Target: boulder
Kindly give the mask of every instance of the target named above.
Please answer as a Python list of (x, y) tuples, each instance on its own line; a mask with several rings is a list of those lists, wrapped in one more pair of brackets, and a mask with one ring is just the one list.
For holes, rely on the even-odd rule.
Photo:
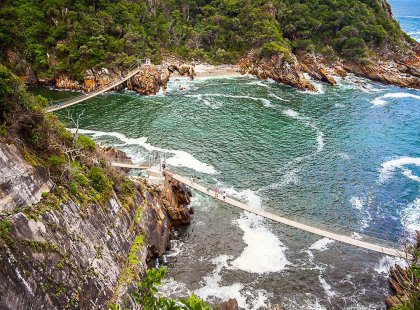
[(248, 55), (240, 60), (239, 65), (241, 73), (254, 75), (260, 79), (266, 79), (271, 78), (277, 82), (289, 85), (303, 91), (307, 91), (316, 92), (316, 89), (304, 75), (304, 71), (294, 55), (287, 57), (282, 54), (274, 55), (270, 57), (260, 57), (255, 51), (251, 51)]

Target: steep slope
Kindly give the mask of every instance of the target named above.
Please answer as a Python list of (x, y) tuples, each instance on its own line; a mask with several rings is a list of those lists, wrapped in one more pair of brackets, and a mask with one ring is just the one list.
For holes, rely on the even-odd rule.
[(147, 264), (170, 248), (171, 229), (176, 225), (189, 223), (190, 217), (187, 205), (191, 194), (185, 187), (168, 185), (165, 190), (149, 185), (144, 181), (133, 181), (106, 163), (113, 158), (125, 158), (118, 151), (98, 148), (88, 137), (70, 134), (55, 117), (44, 112), (45, 99), (32, 97), (19, 80), (0, 64), (0, 206), (0, 309), (59, 309), (68, 308), (103, 309), (112, 303), (132, 304), (129, 292), (135, 288), (145, 271)]
[[(303, 89), (313, 90), (313, 87), (301, 86), (310, 83), (301, 75), (306, 72), (322, 80), (331, 80), (318, 71), (324, 67), (332, 68), (338, 65), (348, 71), (388, 83), (419, 88), (419, 45), (401, 30), (385, 0), (343, 0), (339, 1), (323, 0), (273, 0), (149, 1), (145, 0), (129, 1), (66, 1), (4, 0), (0, 5), (0, 60), (9, 66), (28, 83), (35, 83), (39, 80), (60, 86), (56, 79), (72, 81), (63, 85), (83, 84), (83, 76), (92, 68), (98, 70), (104, 67), (118, 71), (126, 68), (136, 58), (149, 57), (156, 63), (161, 63), (163, 51), (167, 51), (188, 59), (198, 59), (215, 63), (235, 63), (246, 57), (241, 63), (245, 71), (258, 75), (253, 68), (273, 63), (277, 68), (269, 76), (281, 82)], [(277, 59), (286, 59), (285, 63)]]

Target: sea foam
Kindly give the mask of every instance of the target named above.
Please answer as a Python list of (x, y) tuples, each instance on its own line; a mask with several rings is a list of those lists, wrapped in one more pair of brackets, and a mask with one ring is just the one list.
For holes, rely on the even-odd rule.
[[(246, 246), (240, 255), (230, 263), (233, 268), (252, 273), (257, 273), (278, 272), (285, 269), (290, 263), (285, 256), (286, 247), (264, 224), (264, 219), (259, 216), (249, 213), (245, 213), (235, 222), (244, 232), (243, 240)], [(246, 190), (238, 192), (231, 188), (224, 189), (224, 191), (229, 195), (245, 201), (250, 206), (257, 208), (261, 208), (261, 197), (250, 190)]]
[(327, 238), (323, 238), (319, 240), (312, 244), (309, 248), (311, 250), (324, 251), (328, 249), (329, 244), (334, 243), (335, 241), (331, 239)]
[[(106, 132), (90, 130), (79, 129), (78, 132), (82, 134), (86, 134), (91, 135), (95, 138), (100, 137), (107, 136), (116, 138), (122, 142), (124, 142), (118, 146), (123, 146), (136, 145), (141, 147), (145, 149), (150, 152), (152, 151), (156, 151), (169, 154), (172, 154), (172, 156), (168, 157), (166, 161), (168, 165), (176, 166), (180, 166), (192, 169), (196, 171), (208, 174), (215, 174), (216, 172), (213, 166), (202, 162), (194, 157), (193, 155), (187, 152), (178, 150), (174, 150), (156, 147), (148, 143), (146, 137), (134, 138), (129, 138), (124, 135), (120, 133), (114, 132)], [(77, 131), (73, 128), (68, 129), (72, 132)]]
[(389, 179), (395, 171), (397, 169), (402, 169), (403, 174), (407, 177), (415, 181), (420, 182), (419, 176), (414, 175), (412, 171), (405, 167), (405, 166), (409, 165), (420, 166), (420, 158), (410, 157), (407, 156), (383, 162), (379, 171), (379, 182), (382, 183)]
[(397, 98), (395, 99), (404, 98), (411, 98), (415, 99), (420, 100), (420, 96), (408, 93), (403, 93), (399, 92), (401, 93), (389, 93), (382, 96), (376, 98), (372, 100), (373, 105), (376, 106), (383, 106), (387, 104), (389, 102), (384, 99), (393, 98)]

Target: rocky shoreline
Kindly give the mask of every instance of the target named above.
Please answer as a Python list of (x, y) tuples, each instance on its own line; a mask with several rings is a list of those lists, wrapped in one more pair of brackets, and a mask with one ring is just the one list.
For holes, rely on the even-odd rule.
[[(161, 65), (148, 64), (143, 66), (141, 71), (132, 78), (114, 89), (118, 91), (125, 89), (131, 90), (143, 95), (155, 95), (161, 90), (166, 93), (169, 78), (185, 76), (193, 79), (197, 77), (215, 77), (238, 76), (242, 74), (251, 74), (260, 79), (272, 79), (279, 83), (285, 84), (303, 91), (316, 92), (316, 88), (308, 77), (332, 85), (336, 85), (335, 76), (344, 77), (349, 73), (386, 84), (390, 84), (408, 88), (420, 89), (420, 46), (415, 49), (415, 54), (402, 58), (373, 56), (368, 63), (351, 62), (340, 59), (333, 61), (329, 61), (323, 55), (307, 54), (288, 55), (280, 54), (269, 56), (261, 56), (257, 51), (252, 50), (235, 65), (211, 65), (203, 63), (188, 62), (182, 59), (168, 55)], [(59, 89), (74, 90), (88, 92), (98, 89), (121, 76), (122, 70), (118, 68), (103, 68), (99, 70), (91, 68), (84, 72), (82, 81), (71, 79), (69, 75), (64, 72), (51, 79), (39, 79), (33, 69), (24, 59), (20, 59), (14, 52), (9, 51), (8, 56), (9, 64), (26, 84), (35, 85), (43, 85)]]

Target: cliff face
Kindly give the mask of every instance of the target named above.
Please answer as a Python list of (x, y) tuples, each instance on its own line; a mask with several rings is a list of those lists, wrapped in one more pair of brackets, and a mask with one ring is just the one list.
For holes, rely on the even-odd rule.
[(26, 162), (14, 144), (0, 143), (0, 212), (10, 212), (17, 208), (24, 206), (29, 206), (40, 201), (43, 192), (48, 192), (52, 185), (49, 181), (47, 169), (40, 167), (34, 167)]
[[(184, 208), (177, 211), (178, 205), (171, 206), (167, 201), (178, 201), (177, 195), (184, 195), (176, 191), (168, 192), (168, 198), (164, 197), (158, 188), (147, 185), (144, 181), (135, 183), (136, 188), (131, 205), (121, 203), (114, 191), (106, 203), (101, 206), (94, 205), (82, 206), (64, 195), (56, 199), (48, 198), (47, 189), (50, 185), (45, 171), (39, 171), (26, 162), (20, 150), (12, 145), (0, 142), (0, 167), (1, 175), (0, 184), (2, 204), (0, 215), (0, 309), (59, 309), (70, 308), (93, 309), (106, 309), (110, 303), (124, 301), (130, 305), (130, 298), (127, 294), (144, 271), (148, 261), (163, 254), (170, 248), (170, 236), (174, 225), (189, 221), (172, 221), (173, 214), (184, 214)], [(7, 178), (16, 172), (21, 172), (17, 178)], [(60, 185), (56, 185), (55, 191), (60, 193)], [(115, 156), (114, 152), (108, 151), (108, 156)], [(41, 196), (33, 193), (46, 192)]]

